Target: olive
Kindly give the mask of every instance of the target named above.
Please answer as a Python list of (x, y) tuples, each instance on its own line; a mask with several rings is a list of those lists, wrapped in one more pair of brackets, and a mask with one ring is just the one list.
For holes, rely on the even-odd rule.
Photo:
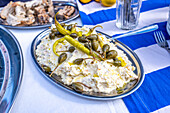
[(102, 50), (104, 53), (108, 52), (110, 48), (111, 47), (107, 44), (104, 44)]
[(83, 85), (78, 82), (73, 82), (72, 85), (73, 89), (79, 92), (83, 92)]
[(67, 26), (67, 30), (71, 31), (73, 27), (72, 24), (71, 24)]
[(90, 44), (86, 43), (83, 45), (90, 50), (91, 47)]
[(74, 38), (77, 38), (77, 34), (75, 33), (71, 33), (70, 36)]
[(92, 40), (91, 45), (92, 45), (92, 49), (95, 51), (97, 51), (99, 45), (98, 41), (94, 40)]
[(90, 34), (92, 35), (87, 36), (87, 39), (91, 40), (95, 40), (99, 37), (95, 34)]
[(117, 55), (117, 51), (113, 50), (111, 50), (107, 53), (106, 58), (109, 59), (115, 59)]
[(78, 40), (79, 42), (84, 43), (88, 42), (88, 39), (87, 39), (83, 37), (79, 37)]
[(58, 30), (55, 28), (54, 28), (50, 31), (53, 33), (57, 32)]
[(50, 36), (49, 37), (51, 40), (55, 38), (55, 34), (54, 33), (50, 33)]
[(58, 63), (60, 64), (66, 60), (67, 58), (67, 54), (66, 53), (62, 53), (62, 55), (61, 53), (58, 59)]
[(78, 65), (82, 64), (82, 63), (84, 59), (82, 58), (77, 58), (79, 59), (75, 59), (73, 62), (73, 63)]
[(72, 53), (75, 49), (75, 48), (76, 47), (72, 46), (70, 47), (69, 47), (68, 51)]
[(48, 73), (51, 72), (51, 68), (45, 65), (42, 66), (42, 67), (45, 71), (46, 72)]

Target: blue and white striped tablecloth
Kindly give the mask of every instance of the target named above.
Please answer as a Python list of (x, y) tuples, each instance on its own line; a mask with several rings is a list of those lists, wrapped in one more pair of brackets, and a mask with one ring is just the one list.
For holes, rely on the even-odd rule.
[[(141, 34), (142, 35), (130, 36), (117, 39), (122, 42), (131, 48), (139, 57), (144, 67), (146, 77), (143, 83), (139, 89), (132, 94), (122, 99), (119, 99), (115, 101), (108, 101), (109, 108), (114, 112), (132, 112), (136, 113), (141, 112), (166, 112), (166, 113), (170, 112), (170, 54), (164, 49), (159, 47), (156, 43), (152, 32)], [(97, 29), (112, 36), (119, 34), (129, 32), (122, 30), (118, 29), (115, 24), (116, 20), (116, 4), (111, 7), (104, 7), (99, 3), (92, 1), (87, 4), (82, 4), (77, 0), (78, 8), (79, 6), (80, 14), (81, 18), (84, 25), (90, 27), (94, 25), (99, 24), (105, 28)], [(166, 23), (168, 16), (170, 0), (143, 0), (142, 4), (140, 17), (139, 24), (136, 29), (138, 29), (150, 25), (154, 24), (158, 24), (159, 28), (158, 30), (161, 30), (170, 44), (170, 38), (166, 30)], [(113, 108), (119, 107), (119, 111)]]

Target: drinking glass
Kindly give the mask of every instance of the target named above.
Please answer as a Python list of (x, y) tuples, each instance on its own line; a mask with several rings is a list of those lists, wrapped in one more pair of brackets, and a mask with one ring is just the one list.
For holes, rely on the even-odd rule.
[(138, 24), (139, 17), (140, 13), (141, 3), (142, 5), (142, 0), (115, 0), (117, 1), (116, 10), (116, 26), (121, 29), (127, 29), (127, 30), (135, 28)]

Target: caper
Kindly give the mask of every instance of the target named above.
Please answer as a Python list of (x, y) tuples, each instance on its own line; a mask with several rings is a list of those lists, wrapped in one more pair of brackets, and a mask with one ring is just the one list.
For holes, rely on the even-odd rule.
[(50, 76), (56, 80), (57, 76), (58, 75), (54, 73)]
[(76, 59), (72, 62), (77, 65), (83, 64), (82, 63), (84, 59), (83, 58), (79, 58), (77, 59)]
[(61, 53), (58, 59), (58, 63), (54, 70), (52, 72), (49, 76), (51, 77), (56, 69), (57, 69), (57, 67), (67, 59), (67, 54), (66, 53), (62, 53), (62, 55)]
[(70, 36), (74, 38), (77, 38), (77, 34), (75, 33), (71, 33)]
[(108, 52), (110, 48), (111, 47), (107, 44), (104, 44), (102, 50), (104, 53)]
[(55, 38), (55, 34), (54, 33), (50, 33), (50, 36), (49, 37), (51, 40)]
[(58, 59), (58, 63), (60, 64), (66, 60), (67, 58), (67, 54), (66, 53), (62, 53), (62, 55), (61, 53)]
[(56, 33), (55, 31), (55, 36), (57, 36), (57, 38), (63, 37), (65, 35), (62, 35), (58, 30)]
[(55, 28), (54, 28), (50, 31), (53, 33), (57, 32), (58, 30)]
[(45, 65), (42, 66), (42, 67), (45, 71), (46, 72), (48, 73), (51, 72), (51, 68)]
[(87, 36), (87, 39), (91, 40), (95, 40), (99, 37), (95, 34), (90, 34), (92, 35)]
[(117, 51), (113, 50), (111, 50), (107, 53), (106, 58), (109, 59), (115, 59), (117, 55)]
[(79, 37), (78, 40), (79, 42), (84, 43), (88, 42), (88, 39), (87, 39), (83, 37)]
[(84, 34), (81, 36), (84, 38), (86, 38), (86, 35)]
[(90, 44), (86, 43), (83, 45), (90, 50), (91, 47)]
[(61, 82), (61, 77), (59, 76), (55, 73), (54, 72), (51, 76), (55, 81), (60, 82)]
[(97, 50), (99, 46), (99, 45), (98, 41), (94, 40), (92, 40), (91, 44), (92, 46), (92, 48), (94, 51), (98, 51)]
[(121, 61), (116, 58), (114, 61), (113, 65), (118, 66), (118, 67), (121, 66)]
[(83, 90), (83, 85), (77, 82), (73, 82), (72, 85), (73, 89), (79, 92), (82, 92)]
[(67, 26), (64, 24), (66, 23), (64, 23), (59, 24), (63, 27)]
[(75, 48), (76, 47), (72, 46), (70, 47), (69, 47), (68, 51), (72, 53), (75, 49)]
[(110, 47), (108, 44), (104, 44), (102, 48), (103, 53), (104, 57), (105, 59), (106, 57), (106, 53), (109, 51)]
[(124, 92), (125, 91), (120, 90), (122, 91), (117, 91), (117, 94), (120, 94)]
[(72, 24), (71, 24), (67, 26), (67, 30), (71, 31), (73, 27)]

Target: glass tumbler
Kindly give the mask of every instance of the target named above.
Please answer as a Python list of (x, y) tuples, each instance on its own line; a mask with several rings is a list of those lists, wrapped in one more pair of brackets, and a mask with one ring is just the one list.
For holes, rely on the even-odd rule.
[(116, 0), (117, 4), (116, 2), (117, 6), (116, 4), (116, 26), (121, 29), (125, 29), (127, 30), (135, 28), (138, 24), (139, 17), (140, 13), (141, 3), (142, 5), (142, 0)]

